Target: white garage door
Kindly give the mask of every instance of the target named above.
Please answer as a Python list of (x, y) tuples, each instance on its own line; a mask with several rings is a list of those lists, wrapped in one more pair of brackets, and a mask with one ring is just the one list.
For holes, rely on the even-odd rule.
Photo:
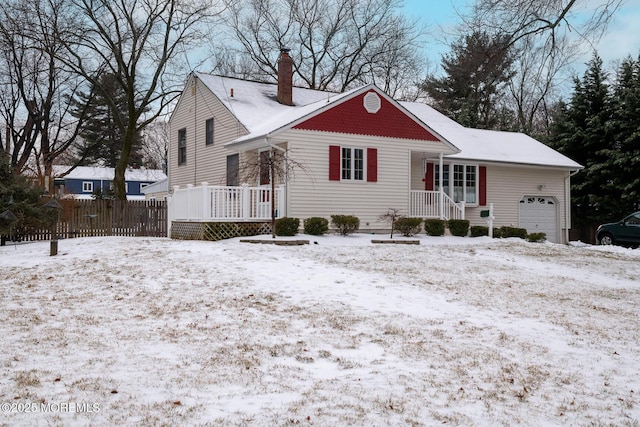
[(529, 233), (540, 232), (544, 232), (549, 242), (559, 243), (557, 239), (557, 230), (558, 226), (557, 219), (557, 204), (554, 198), (550, 197), (530, 196), (525, 196), (520, 202), (519, 215), (521, 228), (526, 228)]

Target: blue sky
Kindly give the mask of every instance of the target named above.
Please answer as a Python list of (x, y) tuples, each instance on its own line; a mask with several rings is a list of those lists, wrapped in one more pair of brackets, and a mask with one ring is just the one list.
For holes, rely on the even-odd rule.
[[(627, 0), (620, 10), (618, 10), (606, 34), (595, 47), (602, 59), (606, 68), (612, 67), (615, 61), (624, 59), (628, 54), (637, 59), (640, 52), (640, 0)], [(468, 5), (472, 4), (472, 0), (404, 0), (404, 9), (409, 17), (418, 19), (429, 27), (434, 38), (427, 41), (425, 50), (433, 66), (439, 66), (442, 52), (448, 52), (448, 47), (437, 40), (442, 28), (445, 32), (449, 28), (453, 28), (460, 21), (456, 14), (456, 9), (463, 9)], [(591, 51), (587, 48), (588, 52), (576, 63), (575, 67), (578, 71), (584, 69), (584, 65), (591, 57)], [(596, 0), (591, 0), (589, 4), (594, 5), (601, 3)]]

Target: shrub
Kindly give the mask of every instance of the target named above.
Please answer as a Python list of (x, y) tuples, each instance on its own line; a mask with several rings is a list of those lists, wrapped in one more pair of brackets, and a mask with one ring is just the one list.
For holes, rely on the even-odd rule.
[(507, 226), (504, 226), (500, 227), (500, 237), (504, 238), (513, 237), (517, 237), (522, 239), (526, 239), (527, 237), (527, 233), (526, 229), (522, 228), (513, 227)]
[(293, 236), (297, 234), (299, 229), (300, 221), (298, 218), (288, 218), (287, 217), (276, 220), (275, 225), (275, 234), (278, 236)]
[(503, 236), (503, 232), (501, 228), (493, 228), (493, 238), (502, 238)]
[(489, 236), (489, 228), (486, 226), (471, 226), (470, 229), (470, 233), (471, 237)]
[(356, 216), (350, 215), (331, 215), (331, 224), (340, 234), (345, 236), (358, 230), (360, 221)]
[(468, 233), (470, 224), (468, 220), (454, 219), (448, 220), (448, 224), (451, 234), (454, 236), (465, 237)]
[(445, 231), (445, 221), (440, 219), (424, 219), (424, 225), (425, 233), (430, 236), (443, 236)]
[(542, 232), (538, 232), (536, 233), (532, 233), (528, 234), (527, 239), (530, 242), (544, 242), (546, 239), (546, 233)]
[(327, 219), (322, 217), (311, 217), (303, 220), (304, 230), (304, 234), (315, 235), (323, 235), (328, 231), (329, 227), (329, 223)]
[(407, 237), (412, 236), (419, 233), (422, 220), (421, 218), (400, 217), (395, 220), (394, 229), (401, 233), (403, 236)]

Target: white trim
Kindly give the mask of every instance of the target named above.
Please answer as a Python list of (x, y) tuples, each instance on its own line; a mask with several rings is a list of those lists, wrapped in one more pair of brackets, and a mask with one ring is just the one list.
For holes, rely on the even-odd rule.
[[(367, 147), (349, 146), (344, 146), (340, 145), (340, 181), (351, 182), (367, 182)], [(344, 170), (343, 155), (343, 150), (350, 150), (351, 154), (351, 158), (349, 163), (351, 178), (344, 178), (343, 175)], [(356, 158), (355, 154), (356, 150), (360, 150), (362, 153), (362, 169), (361, 171), (362, 175), (361, 179), (355, 179), (356, 165)]]
[(82, 192), (85, 193), (93, 193), (93, 182), (91, 181), (83, 181), (82, 184)]
[[(433, 159), (424, 159), (423, 169), (426, 175), (426, 163), (434, 163), (434, 187), (436, 184), (443, 193), (450, 197), (455, 201), (455, 181), (454, 177), (455, 173), (455, 166), (463, 166), (462, 190), (463, 200), (456, 201), (456, 203), (464, 201), (467, 207), (475, 207), (479, 206), (479, 189), (480, 185), (479, 180), (479, 163), (467, 162), (462, 162), (444, 161), (441, 155), (438, 163)], [(475, 168), (475, 202), (467, 202), (467, 166), (471, 166)], [(448, 167), (448, 182), (444, 183), (444, 173), (439, 172), (444, 169), (444, 167)], [(445, 187), (447, 188), (448, 192), (445, 192)], [(438, 180), (435, 179), (436, 175), (438, 176)]]

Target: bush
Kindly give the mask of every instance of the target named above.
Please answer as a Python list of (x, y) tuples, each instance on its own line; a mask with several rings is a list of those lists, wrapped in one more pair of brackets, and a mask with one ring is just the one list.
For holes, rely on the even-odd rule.
[(489, 228), (486, 226), (471, 226), (470, 229), (470, 233), (471, 237), (475, 237), (488, 236), (489, 234)]
[(300, 220), (297, 218), (288, 218), (287, 217), (276, 220), (275, 225), (275, 234), (278, 236), (295, 236), (298, 232), (300, 224)]
[(440, 219), (424, 219), (424, 225), (425, 233), (430, 236), (443, 236), (445, 231), (445, 221)]
[(527, 229), (507, 226), (503, 226), (501, 227), (500, 228), (500, 236), (498, 236), (504, 238), (513, 237), (517, 237), (522, 239), (526, 239), (528, 234), (526, 230)]
[(350, 215), (331, 215), (331, 223), (334, 228), (342, 235), (346, 236), (348, 234), (355, 232), (359, 229), (359, 225), (360, 221), (356, 216)]
[(451, 234), (454, 236), (465, 237), (468, 233), (470, 224), (468, 220), (454, 219), (448, 220), (448, 224)]
[(530, 242), (536, 242), (536, 243), (540, 242), (544, 242), (546, 239), (546, 233), (542, 232), (538, 232), (536, 233), (532, 233), (528, 234), (527, 239)]
[(329, 227), (329, 223), (327, 219), (322, 217), (311, 217), (303, 220), (304, 230), (304, 234), (315, 235), (323, 235), (328, 231)]
[(501, 228), (493, 228), (493, 238), (502, 238), (503, 236), (503, 232)]
[(394, 229), (401, 233), (403, 236), (408, 237), (412, 236), (420, 232), (420, 227), (423, 219), (419, 218), (401, 217), (396, 219), (394, 225)]

